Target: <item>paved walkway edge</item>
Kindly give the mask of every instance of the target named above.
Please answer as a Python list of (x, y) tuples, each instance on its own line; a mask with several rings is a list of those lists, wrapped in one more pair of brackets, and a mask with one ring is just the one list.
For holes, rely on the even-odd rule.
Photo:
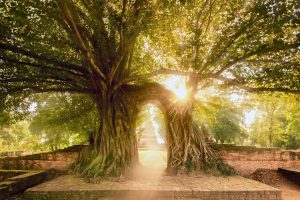
[(72, 176), (63, 176), (27, 190), (25, 193), (25, 198), (29, 200), (83, 200), (87, 199), (92, 200), (163, 200), (172, 199), (193, 200), (199, 199), (200, 200), (281, 200), (281, 190), (279, 190), (258, 182), (240, 177), (224, 178), (220, 177), (196, 178), (166, 177), (161, 178), (159, 181), (152, 180), (116, 182), (108, 182), (108, 181), (97, 184), (84, 183), (80, 178), (76, 178)]

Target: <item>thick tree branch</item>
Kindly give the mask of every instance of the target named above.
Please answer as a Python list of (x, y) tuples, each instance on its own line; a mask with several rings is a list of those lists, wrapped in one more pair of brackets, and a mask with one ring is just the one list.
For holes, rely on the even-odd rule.
[[(88, 87), (87, 85), (88, 83), (84, 76), (78, 74), (63, 68), (54, 69), (54, 68), (34, 63), (27, 62), (14, 60), (12, 59), (0, 57), (0, 59), (1, 59), (9, 63), (17, 64), (16, 66), (12, 66), (19, 68), (20, 72), (16, 74), (6, 73), (7, 74), (2, 74), (0, 81), (0, 83), (20, 83), (24, 82), (40, 84), (48, 83), (60, 85), (63, 84), (70, 84), (75, 87)], [(34, 74), (29, 75), (25, 75), (22, 67), (20, 66), (27, 66), (38, 69)], [(47, 70), (49, 72), (44, 72), (43, 70)], [(11, 69), (15, 69), (17, 68), (13, 68)]]
[(4, 93), (11, 94), (23, 92), (30, 91), (30, 93), (37, 93), (54, 92), (67, 92), (74, 93), (72, 92), (79, 93), (83, 93), (92, 94), (96, 92), (96, 91), (88, 89), (81, 88), (75, 87), (77, 88), (70, 87), (66, 88), (62, 87), (56, 88), (58, 87), (48, 88), (43, 88), (35, 86), (29, 85), (27, 86), (22, 86), (11, 88), (9, 88), (5, 91), (1, 91), (1, 93)]
[(17, 83), (24, 83), (22, 82), (30, 83), (34, 83), (43, 82), (44, 85), (44, 83), (59, 84), (71, 84), (75, 86), (79, 86), (75, 83), (70, 81), (64, 80), (59, 80), (54, 78), (50, 78), (32, 77), (23, 77), (21, 78), (4, 78), (0, 80), (0, 84)]
[(57, 59), (46, 56), (45, 55), (36, 53), (29, 50), (24, 49), (14, 46), (8, 44), (0, 43), (0, 49), (6, 50), (10, 51), (14, 53), (21, 54), (28, 57), (35, 59), (39, 61), (48, 63), (64, 67), (80, 72), (84, 74), (90, 73), (87, 70), (81, 66), (79, 66), (75, 64), (65, 63), (67, 62), (57, 60)]
[(79, 20), (76, 20), (75, 11), (71, 2), (67, 0), (57, 0), (60, 7), (63, 12), (64, 15), (67, 22), (75, 34), (75, 36), (76, 36), (83, 53), (86, 55), (88, 61), (91, 66), (93, 71), (103, 80), (106, 80), (106, 77), (97, 65), (93, 54), (91, 48), (90, 50), (89, 44), (85, 36), (81, 34), (79, 23)]
[(277, 64), (281, 64), (286, 65), (284, 64), (296, 65), (300, 65), (300, 63), (298, 62), (288, 61), (280, 60), (264, 59), (258, 59), (254, 60), (250, 60), (240, 61), (240, 63), (248, 63), (259, 64), (266, 63)]
[(268, 88), (264, 87), (254, 88), (244, 86), (244, 88), (242, 88), (249, 92), (265, 92), (263, 91), (268, 92), (282, 92), (287, 93), (300, 94), (300, 90), (293, 90), (285, 88)]
[(266, 87), (252, 87), (246, 86), (246, 85), (241, 83), (236, 80), (227, 78), (220, 76), (216, 76), (215, 79), (223, 81), (227, 85), (232, 86), (245, 90), (249, 92), (280, 92), (289, 93), (300, 94), (300, 90), (296, 89), (292, 89), (281, 87), (276, 87), (272, 88)]
[(247, 61), (246, 59), (252, 56), (261, 54), (262, 53), (269, 53), (284, 50), (298, 48), (300, 45), (300, 43), (293, 43), (295, 44), (290, 44), (280, 48), (280, 47), (275, 46), (271, 47), (267, 47), (267, 45), (264, 45), (262, 46), (258, 49), (254, 51), (248, 53), (241, 57), (240, 57), (229, 63), (223, 67), (218, 71), (214, 74), (218, 75), (222, 74), (224, 71), (232, 67), (236, 64), (240, 62), (247, 63)]
[(134, 81), (142, 80), (163, 74), (169, 74), (183, 76), (187, 76), (196, 79), (198, 79), (198, 81), (205, 79), (210, 79), (210, 78), (223, 81), (227, 85), (229, 85), (234, 86), (247, 91), (250, 92), (263, 92), (261, 91), (280, 92), (293, 93), (297, 94), (300, 93), (300, 90), (295, 90), (287, 88), (280, 88), (256, 87), (258, 88), (246, 86), (245, 84), (241, 83), (234, 79), (230, 79), (219, 75), (217, 74), (199, 74), (199, 73), (183, 71), (170, 69), (162, 68), (159, 69), (154, 71), (147, 74), (141, 75), (140, 75), (126, 79), (121, 83), (117, 86), (119, 87), (124, 84)]
[(177, 70), (165, 68), (160, 68), (160, 69), (153, 71), (152, 72), (141, 75), (134, 76), (130, 77), (129, 78), (124, 80), (125, 84), (126, 83), (134, 81), (146, 79), (159, 75), (163, 74), (176, 75), (183, 76), (187, 76), (195, 78), (203, 79), (208, 78), (213, 78), (216, 76), (213, 74), (203, 74), (194, 72)]
[(28, 62), (22, 61), (17, 60), (0, 56), (0, 60), (3, 60), (7, 62), (16, 64), (20, 65), (33, 67), (39, 69), (46, 69), (52, 71), (57, 71), (55, 72), (61, 71), (68, 74), (72, 76), (75, 76), (79, 78), (86, 78), (83, 75), (83, 74), (73, 71), (67, 68), (56, 66), (58, 68), (50, 67), (51, 66), (41, 64)]
[(79, 83), (78, 83), (71, 79), (55, 76), (51, 76), (47, 75), (49, 76), (37, 76), (19, 77), (11, 77), (5, 78), (5, 77), (0, 80), (0, 85), (15, 84), (21, 84), (21, 86), (24, 82), (28, 83), (32, 83), (34, 84), (42, 87), (45, 83), (53, 85), (61, 86), (65, 86), (68, 85), (74, 87), (85, 88), (85, 86)]
[[(125, 65), (121, 63), (128, 62), (129, 57), (133, 48), (135, 40), (140, 32), (141, 28), (139, 22), (142, 18), (142, 13), (141, 9), (143, 1), (135, 1), (133, 7), (130, 11), (128, 19), (125, 24), (123, 17), (125, 16), (126, 9), (127, 5), (127, 0), (124, 0), (123, 3), (122, 7), (121, 20), (122, 20), (118, 29), (120, 37), (120, 44), (117, 50), (116, 56), (114, 60), (115, 60), (111, 68), (111, 72), (109, 78), (111, 83), (114, 79), (118, 73), (116, 72), (121, 71), (122, 71), (121, 67), (125, 68), (126, 65)], [(127, 27), (131, 27), (130, 29)]]
[(122, 85), (127, 84), (131, 82), (148, 79), (159, 75), (166, 74), (172, 75), (187, 76), (191, 78), (198, 79), (198, 80), (212, 78), (216, 77), (216, 75), (214, 74), (202, 74), (193, 72), (177, 70), (165, 68), (160, 68), (160, 69), (141, 75), (132, 76), (125, 79), (118, 84), (114, 87), (114, 91), (121, 87)]
[[(214, 58), (215, 57), (214, 61), (210, 62), (203, 63), (200, 68), (201, 68), (202, 71), (205, 71), (208, 67), (209, 65), (213, 65), (217, 63), (232, 45), (234, 45), (236, 40), (246, 33), (246, 30), (253, 25), (254, 22), (255, 24), (256, 19), (252, 13), (251, 16), (249, 20), (242, 22), (238, 30), (230, 37), (229, 37), (227, 41), (222, 37), (220, 40), (218, 40), (214, 46), (212, 51), (210, 51), (211, 53), (206, 56), (206, 61), (212, 54)], [(223, 46), (224, 46), (223, 48), (220, 52), (216, 53), (215, 54), (214, 48), (220, 49), (219, 48)]]

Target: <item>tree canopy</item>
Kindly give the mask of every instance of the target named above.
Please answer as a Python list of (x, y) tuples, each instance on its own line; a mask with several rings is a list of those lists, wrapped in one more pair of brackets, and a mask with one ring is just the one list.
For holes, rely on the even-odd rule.
[(264, 1), (220, 1), (216, 0), (182, 1), (144, 1), (140, 0), (132, 1), (94, 1), (55, 1), (51, 0), (39, 1), (26, 0), (22, 1), (10, 1), (0, 1), (1, 17), (0, 26), (1, 72), (1, 89), (2, 97), (9, 94), (37, 92), (60, 91), (91, 93), (101, 90), (94, 82), (104, 82), (115, 89), (126, 83), (137, 83), (154, 75), (167, 73), (189, 75), (201, 80), (205, 78), (209, 78), (221, 80), (222, 85), (233, 85), (251, 91), (299, 91), (299, 46), (300, 42), (299, 29), (299, 1), (276, 1), (272, 0)]
[[(136, 137), (134, 133), (137, 116), (141, 106), (150, 101), (156, 101), (165, 113), (169, 153), (168, 162), (168, 169), (185, 170), (199, 167), (200, 160), (207, 160), (211, 155), (202, 135), (203, 130), (193, 122), (193, 98), (198, 91), (206, 87), (237, 88), (251, 92), (274, 91), (300, 93), (300, 9), (298, 0), (285, 1), (277, 0), (149, 0), (115, 0), (111, 1), (103, 0), (1, 0), (0, 8), (0, 94), (1, 110), (6, 112), (33, 93), (54, 92), (85, 93), (95, 103), (99, 119), (99, 130), (94, 136), (94, 144), (82, 153), (78, 160), (79, 164), (77, 170), (86, 175), (91, 176), (110, 174), (119, 174), (138, 160), (137, 154)], [(186, 84), (188, 95), (184, 104), (176, 99), (174, 94), (159, 83), (160, 75), (171, 75), (187, 76)]]

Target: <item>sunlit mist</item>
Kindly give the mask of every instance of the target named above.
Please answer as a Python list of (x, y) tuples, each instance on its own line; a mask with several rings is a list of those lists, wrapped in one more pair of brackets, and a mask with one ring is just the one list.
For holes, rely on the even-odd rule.
[(150, 120), (151, 122), (153, 127), (153, 131), (157, 140), (158, 144), (164, 144), (165, 142), (161, 136), (161, 134), (159, 132), (159, 125), (157, 121), (155, 120), (157, 113), (157, 111), (156, 111), (154, 106), (152, 105), (149, 106)]
[(182, 100), (186, 99), (188, 92), (186, 86), (186, 78), (181, 76), (171, 75), (173, 76), (170, 76), (165, 80), (161, 83), (167, 88), (173, 92), (174, 92), (178, 99)]
[(157, 106), (151, 104), (144, 107), (144, 112), (148, 113), (150, 117), (144, 118), (143, 125), (143, 129), (141, 137), (140, 137), (138, 146), (139, 150), (139, 160), (141, 165), (135, 169), (133, 174), (135, 178), (144, 178), (148, 179), (149, 178), (154, 179), (162, 177), (164, 175), (167, 164), (166, 165), (167, 160), (166, 143), (163, 137), (164, 133), (163, 126), (164, 126), (161, 118), (161, 112)]

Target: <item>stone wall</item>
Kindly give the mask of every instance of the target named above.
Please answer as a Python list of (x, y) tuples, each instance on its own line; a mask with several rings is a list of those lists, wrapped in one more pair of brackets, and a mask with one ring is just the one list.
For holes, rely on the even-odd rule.
[(61, 171), (65, 171), (69, 168), (70, 164), (74, 162), (83, 146), (75, 146), (64, 149), (52, 152), (42, 153), (23, 156), (15, 157), (10, 157), (0, 158), (0, 169), (22, 169), (26, 170), (31, 169), (38, 169), (42, 170), (55, 169)]
[(28, 155), (32, 154), (32, 152), (22, 151), (13, 151), (11, 152), (0, 152), (0, 157), (10, 157), (21, 156)]
[[(215, 144), (211, 144), (212, 147), (225, 162), (235, 168), (238, 173), (245, 176), (249, 175), (259, 168), (270, 169), (276, 169), (280, 167), (291, 167), (300, 169), (300, 151), (294, 151), (282, 150), (278, 148), (258, 148), (246, 146), (225, 145)], [(78, 157), (78, 152), (85, 146), (74, 146), (66, 149), (53, 152), (29, 155), (25, 156), (0, 158), (0, 169), (39, 169), (43, 170), (54, 169), (64, 171), (68, 169), (70, 164)]]
[(278, 148), (258, 148), (250, 146), (246, 146), (224, 145), (215, 144), (211, 146), (217, 151), (220, 157), (222, 157), (225, 162), (235, 168), (238, 173), (245, 176), (249, 175), (255, 171), (260, 168), (265, 169), (273, 169), (277, 170), (280, 167), (285, 167), (296, 168), (300, 169), (300, 151), (282, 150)]

